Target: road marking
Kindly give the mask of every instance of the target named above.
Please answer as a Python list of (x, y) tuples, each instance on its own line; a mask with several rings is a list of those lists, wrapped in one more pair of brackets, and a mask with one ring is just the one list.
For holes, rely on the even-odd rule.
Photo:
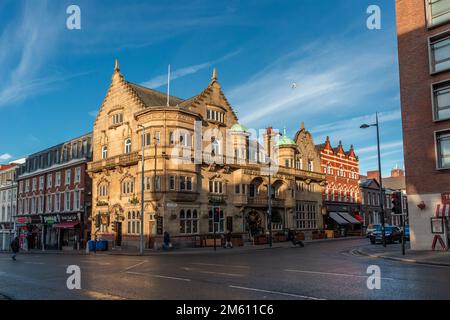
[(128, 271), (132, 269), (145, 263), (147, 261), (142, 261), (125, 269), (125, 271)]
[(153, 277), (167, 279), (183, 281), (189, 282), (192, 280), (185, 278), (174, 277), (161, 275), (149, 274), (141, 273), (137, 272), (127, 271), (126, 273), (128, 274), (139, 275)]
[[(367, 278), (370, 276), (367, 276), (347, 274), (336, 273), (322, 272), (313, 271), (299, 270), (286, 269), (283, 271), (290, 272), (301, 273), (316, 274), (334, 276), (353, 277), (363, 278)], [(392, 278), (385, 278), (381, 277), (380, 279), (387, 280), (395, 280)]]
[(83, 292), (89, 297), (94, 299), (105, 300), (124, 300), (126, 299), (122, 297), (109, 294), (107, 294), (95, 291), (94, 291), (87, 290)]
[(23, 263), (27, 264), (40, 265), (44, 265), (44, 263), (42, 262), (31, 262), (27, 261)]
[(93, 263), (98, 265), (107, 266), (105, 265), (110, 265), (112, 264), (108, 262), (104, 262), (94, 261), (88, 260), (82, 259), (84, 260), (79, 260), (83, 263)]
[(220, 266), (218, 267), (222, 266), (226, 267), (241, 268), (246, 268), (246, 269), (250, 268), (249, 266), (233, 265), (218, 264), (202, 263), (189, 263), (194, 265), (209, 266)]
[(218, 272), (202, 270), (191, 268), (185, 267), (181, 267), (181, 269), (186, 271), (190, 271), (207, 274), (212, 274), (228, 276), (235, 277), (242, 277), (245, 275), (240, 274), (228, 273)]
[(238, 286), (229, 285), (230, 288), (232, 288), (244, 290), (259, 292), (274, 294), (279, 295), (289, 296), (293, 297), (306, 299), (311, 300), (327, 300), (325, 299), (324, 299), (308, 296), (301, 295), (289, 293), (281, 292), (266, 290), (261, 289), (244, 287)]

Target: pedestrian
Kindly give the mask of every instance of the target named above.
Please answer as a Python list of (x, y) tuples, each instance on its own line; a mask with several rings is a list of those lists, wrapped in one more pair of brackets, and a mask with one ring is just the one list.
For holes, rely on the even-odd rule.
[(297, 246), (304, 247), (304, 243), (300, 240), (297, 240), (295, 236), (295, 234), (293, 230), (289, 230), (288, 233), (288, 241), (291, 241), (294, 246)]
[(12, 260), (16, 261), (16, 257), (18, 253), (20, 248), (19, 237), (16, 236), (12, 242), (11, 243), (11, 249), (13, 253), (12, 256)]
[(232, 234), (230, 230), (227, 230), (227, 231), (225, 235), (225, 244), (224, 248), (229, 248), (227, 247), (233, 248), (232, 241)]
[(172, 245), (170, 241), (170, 235), (166, 230), (164, 233), (163, 245), (163, 249), (167, 250), (171, 248), (172, 246)]

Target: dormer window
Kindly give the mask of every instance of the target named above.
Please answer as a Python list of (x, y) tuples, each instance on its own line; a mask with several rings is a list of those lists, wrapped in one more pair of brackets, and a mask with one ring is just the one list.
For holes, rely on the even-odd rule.
[(207, 109), (207, 120), (220, 122), (223, 123), (224, 121), (225, 116), (224, 112), (219, 111), (212, 109)]
[(118, 125), (122, 124), (123, 120), (123, 114), (121, 113), (115, 113), (117, 114), (113, 114), (111, 118), (112, 124), (113, 125)]

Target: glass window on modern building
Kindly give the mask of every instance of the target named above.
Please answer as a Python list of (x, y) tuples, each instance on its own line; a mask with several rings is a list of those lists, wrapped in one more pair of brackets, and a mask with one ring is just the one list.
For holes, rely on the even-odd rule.
[(436, 133), (436, 137), (437, 159), (437, 164), (438, 168), (443, 169), (445, 169), (450, 168), (450, 131), (443, 131), (445, 132), (440, 132)]
[(445, 32), (445, 33), (429, 38), (430, 62), (430, 69), (431, 73), (438, 72), (449, 69), (450, 67), (450, 32)]
[(431, 27), (442, 24), (450, 20), (450, 0), (426, 0), (427, 6), (427, 14), (428, 26)]
[(433, 103), (432, 103), (434, 110), (434, 116), (435, 120), (441, 120), (450, 118), (450, 81), (440, 83), (432, 85), (433, 97)]

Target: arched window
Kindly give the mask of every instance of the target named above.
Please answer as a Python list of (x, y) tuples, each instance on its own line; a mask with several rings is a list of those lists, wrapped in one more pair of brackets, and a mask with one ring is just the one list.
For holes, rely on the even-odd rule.
[(214, 156), (219, 155), (220, 153), (220, 142), (213, 137), (212, 140), (212, 148), (211, 155)]
[(102, 145), (102, 159), (107, 159), (108, 155), (108, 148), (105, 144), (103, 147)]
[(308, 171), (314, 171), (314, 167), (313, 162), (314, 161), (310, 160), (308, 162)]
[(134, 181), (131, 179), (125, 179), (122, 183), (122, 194), (126, 195), (129, 194), (133, 194), (134, 192)]
[(100, 184), (98, 188), (98, 193), (99, 197), (104, 197), (108, 196), (108, 184), (105, 182), (104, 182)]
[(339, 175), (343, 177), (344, 177), (344, 171), (342, 166), (341, 166), (339, 171)]
[(125, 140), (124, 145), (125, 149), (124, 147), (124, 152), (127, 154), (131, 153), (131, 139), (129, 138)]

